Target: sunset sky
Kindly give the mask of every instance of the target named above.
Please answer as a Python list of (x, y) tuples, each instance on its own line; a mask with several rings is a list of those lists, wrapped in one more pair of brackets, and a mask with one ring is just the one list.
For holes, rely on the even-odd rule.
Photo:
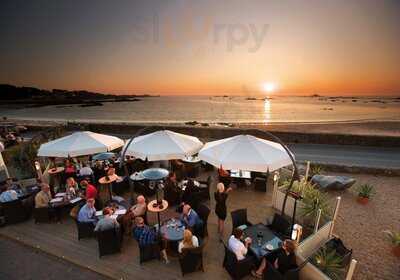
[(78, 89), (114, 93), (187, 94), (260, 94), (387, 95), (396, 95), (400, 93), (400, 1), (394, 0), (314, 0), (204, 1), (173, 0), (113, 1), (50, 1), (2, 1), (0, 5), (0, 83), (47, 88)]

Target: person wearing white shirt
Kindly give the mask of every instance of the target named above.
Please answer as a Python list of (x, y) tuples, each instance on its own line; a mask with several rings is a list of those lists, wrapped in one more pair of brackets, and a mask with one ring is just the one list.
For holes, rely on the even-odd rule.
[(13, 201), (18, 199), (18, 195), (16, 191), (12, 189), (11, 185), (8, 185), (5, 191), (3, 191), (0, 195), (0, 201), (1, 203)]
[(88, 164), (85, 164), (85, 166), (79, 170), (79, 175), (82, 176), (92, 176), (93, 172), (93, 171), (89, 166)]
[(241, 229), (237, 228), (233, 230), (233, 235), (229, 238), (228, 245), (229, 249), (234, 253), (239, 261), (245, 259), (246, 256), (248, 251), (248, 247), (249, 247), (251, 243), (251, 239), (250, 238), (246, 238), (244, 244), (241, 240), (243, 237), (243, 232)]
[(184, 230), (183, 240), (180, 242), (179, 243), (178, 248), (178, 252), (181, 253), (182, 253), (182, 249), (189, 248), (194, 248), (199, 247), (199, 243), (198, 238), (194, 235), (193, 235), (191, 231), (187, 229)]

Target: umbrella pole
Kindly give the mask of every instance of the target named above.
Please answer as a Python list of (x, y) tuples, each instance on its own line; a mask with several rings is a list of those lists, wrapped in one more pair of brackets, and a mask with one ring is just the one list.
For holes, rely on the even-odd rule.
[[(125, 158), (126, 152), (128, 148), (134, 139), (142, 134), (147, 130), (156, 128), (156, 126), (148, 126), (150, 127), (145, 127), (136, 132), (134, 136), (131, 138), (129, 140), (123, 149), (121, 155), (120, 167), (121, 169), (123, 164), (125, 167), (125, 172), (126, 176), (128, 176), (130, 175), (126, 165), (125, 162)], [(131, 199), (133, 199), (134, 194), (134, 188), (133, 184), (130, 179), (129, 182), (131, 196)]]

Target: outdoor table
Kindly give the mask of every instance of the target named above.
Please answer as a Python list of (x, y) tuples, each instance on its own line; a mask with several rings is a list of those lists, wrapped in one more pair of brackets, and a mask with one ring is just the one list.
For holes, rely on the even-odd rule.
[(52, 184), (50, 185), (51, 191), (54, 195), (54, 186), (61, 187), (61, 181), (60, 174), (64, 171), (64, 167), (56, 167), (49, 169), (48, 172), (49, 175), (54, 178), (54, 185)]
[[(177, 184), (178, 188), (182, 190), (182, 191), (186, 191), (185, 190), (187, 186), (188, 180), (184, 180), (182, 181)], [(198, 188), (200, 187), (200, 183), (197, 181), (193, 180), (194, 186)]]
[(272, 251), (278, 249), (282, 245), (282, 240), (278, 237), (266, 226), (260, 223), (246, 228), (244, 231), (244, 236), (252, 238), (252, 242), (249, 248), (254, 255), (259, 259), (268, 254)]
[(68, 198), (65, 193), (58, 193), (50, 202), (50, 206), (54, 208), (58, 208), (71, 205), (77, 205), (75, 204), (83, 200), (83, 198), (79, 196), (77, 196), (73, 198)]
[(157, 200), (152, 200), (154, 201), (149, 202), (147, 208), (148, 206), (148, 211), (152, 212), (157, 213), (158, 224), (160, 227), (160, 212), (165, 211), (168, 207), (168, 203), (166, 200), (162, 200), (162, 204), (160, 205), (157, 204)]
[(134, 181), (140, 181), (145, 179), (145, 178), (142, 173), (143, 172), (137, 172), (133, 173), (131, 176), (130, 174), (130, 179)]
[(34, 195), (40, 191), (40, 190), (39, 186), (31, 186), (31, 187), (19, 190), (16, 191), (18, 196), (18, 199), (22, 200), (27, 198), (33, 195)]
[(199, 163), (201, 162), (201, 158), (200, 160), (197, 156), (188, 156), (180, 160), (183, 162), (188, 163)]
[(66, 195), (65, 193), (59, 193), (49, 202), (50, 209), (53, 209), (57, 218), (58, 221), (60, 221), (64, 210), (63, 209), (69, 206), (73, 207), (74, 206), (79, 202), (83, 200), (84, 199), (78, 196), (74, 198), (69, 199)]
[(251, 178), (251, 173), (250, 171), (238, 170), (231, 170), (230, 173), (230, 177), (233, 178), (234, 182), (236, 183), (238, 187), (246, 186), (246, 180), (252, 179)]
[(186, 175), (192, 178), (193, 178), (197, 177), (200, 172), (201, 162), (201, 160), (197, 157), (191, 156), (189, 156), (182, 159), (182, 161), (185, 165), (185, 171)]
[(238, 170), (230, 170), (230, 177), (234, 178), (247, 179), (251, 179), (251, 173), (250, 171)]
[[(123, 205), (115, 202), (112, 202), (111, 204), (106, 207), (110, 207), (114, 209), (114, 213), (110, 216), (113, 218), (117, 219), (126, 214), (127, 210)], [(99, 219), (103, 218), (103, 210), (99, 210), (98, 212), (97, 210), (95, 216)], [(114, 204), (116, 205), (113, 205)]]
[(160, 230), (164, 238), (168, 241), (177, 242), (183, 240), (184, 231), (185, 227), (182, 222), (178, 219), (173, 218), (164, 222), (164, 224), (162, 225)]
[(99, 179), (99, 183), (102, 185), (106, 186), (107, 190), (108, 188), (109, 200), (113, 199), (112, 198), (112, 183), (118, 180), (116, 179), (119, 179), (119, 176), (115, 174), (110, 176), (105, 176)]

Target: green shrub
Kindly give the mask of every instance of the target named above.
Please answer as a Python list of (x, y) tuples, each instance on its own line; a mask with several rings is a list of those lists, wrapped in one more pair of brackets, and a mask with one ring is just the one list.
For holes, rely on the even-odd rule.
[(369, 184), (361, 184), (363, 185), (359, 185), (357, 189), (358, 192), (358, 196), (365, 198), (371, 198), (376, 193), (375, 190), (374, 186)]
[(329, 277), (334, 280), (339, 279), (344, 279), (345, 270), (342, 264), (343, 258), (337, 254), (335, 249), (328, 249), (324, 247), (319, 249), (315, 255), (311, 259), (311, 263), (315, 265), (320, 270)]
[(384, 230), (386, 231), (383, 231), (386, 236), (388, 240), (389, 241), (395, 246), (400, 246), (400, 232), (395, 232), (388, 230)]

